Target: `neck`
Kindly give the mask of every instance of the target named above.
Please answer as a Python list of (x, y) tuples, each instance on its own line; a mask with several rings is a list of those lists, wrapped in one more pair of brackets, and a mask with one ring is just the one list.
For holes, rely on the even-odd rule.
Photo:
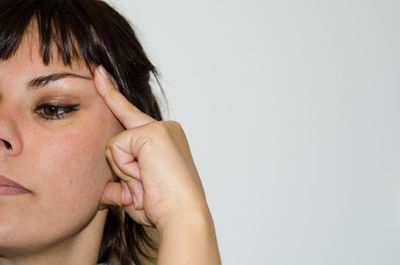
[(62, 265), (96, 265), (99, 253), (107, 212), (107, 210), (99, 210), (89, 224), (83, 228), (80, 232), (73, 236), (49, 247), (26, 255), (22, 255), (7, 257), (0, 256), (0, 265), (55, 265), (53, 264)]

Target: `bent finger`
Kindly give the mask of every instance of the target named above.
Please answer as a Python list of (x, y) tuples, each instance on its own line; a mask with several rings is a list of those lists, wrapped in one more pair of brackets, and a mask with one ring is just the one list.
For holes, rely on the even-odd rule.
[(127, 183), (128, 186), (130, 191), (131, 191), (132, 200), (136, 210), (142, 210), (144, 207), (144, 191), (143, 184), (139, 181), (135, 179), (133, 179)]
[(146, 214), (144, 210), (137, 210), (132, 204), (131, 206), (125, 207), (124, 208), (126, 212), (134, 221), (142, 225), (148, 226), (150, 227), (154, 227), (154, 226), (151, 221)]
[[(121, 138), (117, 138), (122, 140), (122, 142), (117, 140), (109, 145), (108, 150), (112, 153), (107, 155), (113, 160), (113, 162), (118, 169), (123, 172), (121, 174), (130, 176), (140, 180), (140, 171), (138, 163), (136, 159), (132, 153), (128, 151), (126, 146), (129, 146), (131, 141), (131, 137), (126, 137), (125, 138), (123, 134)], [(127, 132), (129, 131), (124, 131)]]
[(115, 162), (111, 151), (108, 147), (106, 150), (106, 156), (109, 163), (112, 169), (117, 176), (121, 179), (127, 182), (129, 182), (132, 178), (132, 176), (125, 174), (118, 166)]

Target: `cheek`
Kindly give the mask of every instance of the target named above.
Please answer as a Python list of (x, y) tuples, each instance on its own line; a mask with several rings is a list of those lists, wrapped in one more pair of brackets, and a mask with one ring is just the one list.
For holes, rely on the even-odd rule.
[(105, 157), (105, 145), (110, 135), (105, 135), (103, 130), (99, 130), (101, 125), (93, 121), (89, 121), (84, 124), (76, 124), (72, 127), (57, 131), (57, 133), (42, 133), (41, 139), (32, 142), (32, 152), (35, 171), (35, 175), (40, 181), (36, 187), (38, 195), (46, 199), (46, 208), (58, 207), (56, 205), (63, 205), (69, 209), (67, 211), (76, 213), (78, 207), (83, 210), (88, 207), (92, 208), (97, 205), (101, 197), (102, 192), (106, 184), (112, 177), (112, 175)]
[(64, 133), (55, 137), (50, 137), (46, 144), (46, 151), (37, 155), (37, 168), (41, 170), (42, 177), (53, 187), (54, 195), (63, 193), (90, 194), (91, 190), (95, 189), (105, 176), (102, 176), (106, 165), (104, 157), (104, 150), (102, 147), (104, 143), (101, 138), (87, 130), (84, 134), (81, 132), (72, 132)]
[(33, 241), (37, 245), (53, 244), (55, 242), (78, 232), (89, 223), (97, 212), (103, 191), (108, 181), (112, 180), (112, 173), (105, 156), (105, 146), (108, 139), (122, 130), (112, 115), (99, 115), (104, 119), (84, 119), (76, 120), (64, 128), (54, 127), (50, 129), (40, 126), (25, 127), (23, 151), (14, 164), (14, 172), (32, 192), (32, 196), (25, 196), (9, 205), (0, 204), (0, 212), (7, 212), (9, 215), (0, 215), (0, 238), (8, 240), (0, 240), (0, 252), (2, 243), (6, 242), (11, 245), (26, 245)]

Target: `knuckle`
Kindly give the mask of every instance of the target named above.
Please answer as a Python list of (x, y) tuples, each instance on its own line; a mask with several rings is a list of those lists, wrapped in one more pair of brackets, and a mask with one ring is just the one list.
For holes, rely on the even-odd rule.
[(110, 149), (111, 148), (112, 148), (114, 142), (114, 138), (115, 137), (111, 138), (108, 140), (107, 140), (106, 144), (106, 148)]
[(106, 158), (111, 159), (112, 157), (112, 155), (110, 149), (106, 149), (106, 150), (105, 154)]
[(169, 120), (171, 121), (167, 121), (166, 123), (168, 127), (170, 134), (175, 135), (173, 136), (178, 136), (184, 134), (184, 131), (182, 125), (178, 122), (174, 120)]
[(157, 135), (161, 136), (168, 133), (168, 128), (165, 124), (165, 121), (160, 121), (156, 122), (153, 122), (148, 124), (150, 131), (153, 132), (154, 135)]
[(163, 121), (164, 126), (170, 131), (173, 131), (182, 130), (182, 127), (180, 123), (174, 120), (169, 120), (167, 121)]
[(152, 134), (148, 135), (151, 138), (173, 138), (178, 135), (182, 135), (183, 129), (180, 123), (176, 121), (172, 120), (168, 120), (170, 121), (158, 121), (147, 124), (150, 133)]
[(174, 120), (169, 120), (171, 121), (167, 121), (168, 125), (172, 128), (175, 129), (182, 130), (182, 125), (178, 122)]
[(130, 134), (130, 131), (126, 130), (118, 134), (113, 136), (107, 140), (106, 144), (107, 148), (115, 148), (118, 143), (120, 142)]

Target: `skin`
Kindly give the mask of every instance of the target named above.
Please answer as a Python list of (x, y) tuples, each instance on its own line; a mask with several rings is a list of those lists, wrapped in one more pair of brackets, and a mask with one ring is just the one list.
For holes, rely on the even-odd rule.
[[(0, 264), (96, 264), (103, 229), (108, 205), (118, 205), (125, 208), (126, 212), (139, 223), (156, 227), (160, 235), (160, 247), (158, 264), (220, 264), (214, 228), (199, 176), (195, 167), (183, 129), (177, 122), (169, 121), (158, 122), (140, 111), (126, 100), (115, 87), (115, 81), (101, 67), (97, 68), (92, 79), (90, 72), (82, 62), (75, 60), (71, 66), (64, 66), (57, 58), (48, 66), (43, 65), (38, 49), (36, 29), (31, 26), (16, 55), (7, 61), (0, 62), (0, 139), (9, 142), (12, 147), (10, 151), (2, 141), (0, 147), (0, 174), (13, 179), (28, 189), (30, 193), (14, 196), (0, 196)], [(78, 109), (54, 120), (46, 120), (37, 106), (44, 103), (61, 104), (79, 104)], [(66, 77), (35, 90), (26, 89), (26, 83), (34, 77), (67, 71), (90, 79)], [(116, 176), (121, 178), (121, 184), (110, 181)], [(127, 130), (122, 129), (121, 122)]]
[[(156, 227), (160, 234), (160, 245), (158, 261), (158, 265), (177, 264), (189, 264), (198, 265), (205, 264), (216, 265), (221, 264), (212, 219), (206, 201), (202, 185), (191, 155), (187, 140), (180, 124), (174, 121), (157, 121), (143, 113), (125, 99), (116, 89), (113, 80), (101, 76), (102, 68), (101, 67), (95, 76), (96, 88), (110, 109), (127, 130), (110, 139), (107, 144), (106, 154), (113, 168), (122, 179), (126, 178), (130, 193), (121, 194), (115, 183), (109, 183), (102, 198), (104, 202), (124, 206), (127, 213), (138, 222), (146, 225), (148, 221)], [(143, 188), (143, 196), (136, 196), (142, 194), (141, 187)]]
[[(71, 67), (65, 66), (58, 59), (46, 67), (42, 62), (34, 29), (30, 29), (21, 44), (16, 55), (6, 61), (0, 62), (0, 139), (7, 141), (11, 144), (12, 150), (6, 149), (4, 143), (0, 142), (0, 174), (13, 179), (28, 189), (30, 193), (17, 196), (0, 196), (0, 264), (34, 264), (38, 261), (42, 264), (65, 264), (59, 261), (61, 253), (75, 259), (88, 260), (98, 255), (89, 248), (99, 245), (107, 209), (99, 210), (104, 188), (114, 176), (104, 154), (107, 140), (123, 130), (96, 90), (93, 79), (89, 80), (78, 78), (66, 78), (50, 83), (44, 87), (36, 89), (26, 89), (26, 83), (35, 77), (63, 72), (74, 73), (84, 76), (91, 77), (89, 70), (81, 63), (75, 60)], [(34, 109), (42, 103), (61, 104), (80, 104), (78, 110), (67, 114), (62, 119), (48, 120)], [(53, 257), (45, 252), (59, 253)]]

